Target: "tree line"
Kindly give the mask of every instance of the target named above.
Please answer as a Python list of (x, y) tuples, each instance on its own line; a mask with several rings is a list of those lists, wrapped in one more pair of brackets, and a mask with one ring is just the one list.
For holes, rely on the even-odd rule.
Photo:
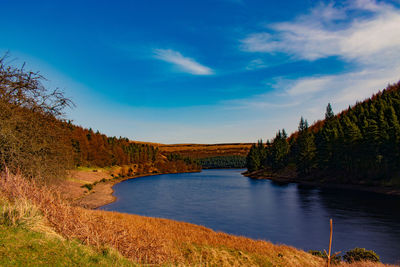
[(199, 160), (200, 165), (201, 164), (202, 168), (206, 169), (227, 168), (245, 168), (246, 166), (246, 158), (245, 156), (235, 155), (230, 155), (228, 156), (217, 156), (213, 157), (201, 158)]
[(169, 165), (178, 170), (187, 170), (200, 168), (196, 163), (183, 159), (171, 158), (166, 160), (156, 147), (146, 144), (133, 143), (126, 138), (109, 137), (91, 129), (85, 129), (64, 119), (64, 110), (74, 104), (58, 89), (50, 90), (43, 85), (45, 78), (37, 72), (26, 71), (24, 67), (16, 67), (6, 64), (7, 57), (0, 58), (0, 172), (6, 168), (15, 173), (19, 172), (25, 176), (46, 179), (64, 176), (66, 171), (77, 166), (93, 166), (100, 167), (131, 164), (153, 164), (158, 166), (160, 170), (167, 171)]
[(123, 165), (135, 163), (155, 162), (159, 154), (158, 148), (147, 144), (131, 143), (128, 138), (118, 137), (108, 137), (105, 135), (91, 129), (86, 129), (74, 125), (68, 121), (67, 126), (73, 154), (73, 161), (76, 166), (96, 166), (101, 167), (117, 165)]
[(267, 140), (266, 145), (261, 141), (253, 145), (246, 158), (246, 166), (250, 172), (263, 169), (273, 173), (277, 173), (291, 169), (295, 170), (297, 177), (312, 179), (323, 179), (338, 182), (359, 184), (363, 183), (383, 185), (400, 185), (400, 82), (390, 85), (386, 88), (365, 101), (357, 103), (335, 116), (329, 103), (326, 108), (325, 119), (309, 126), (306, 119), (301, 118), (299, 123), (298, 130), (289, 137), (284, 129), (279, 131), (272, 140)]

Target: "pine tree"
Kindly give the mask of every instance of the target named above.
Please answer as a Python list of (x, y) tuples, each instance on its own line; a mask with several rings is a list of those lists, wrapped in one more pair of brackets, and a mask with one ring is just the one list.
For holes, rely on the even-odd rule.
[(343, 130), (343, 149), (346, 153), (342, 153), (342, 163), (345, 167), (348, 172), (352, 172), (356, 169), (356, 165), (359, 161), (358, 149), (359, 143), (362, 137), (359, 129), (356, 124), (349, 119), (349, 117), (344, 117), (343, 122), (344, 123)]
[(334, 116), (334, 114), (330, 103), (329, 102), (326, 108), (325, 119), (328, 120), (332, 119)]
[(297, 150), (296, 161), (298, 172), (302, 175), (308, 175), (315, 166), (316, 147), (314, 140), (314, 136), (311, 131), (308, 130), (308, 125), (307, 120), (304, 120), (302, 116), (298, 127), (299, 133), (298, 137), (296, 141), (297, 145)]
[(272, 168), (275, 169), (280, 169), (285, 168), (288, 162), (289, 146), (287, 139), (287, 135), (284, 129), (281, 131), (279, 130), (271, 145), (270, 151), (270, 163)]
[(246, 166), (248, 170), (249, 171), (251, 172), (259, 170), (261, 166), (261, 161), (258, 147), (254, 144), (253, 144), (246, 158)]

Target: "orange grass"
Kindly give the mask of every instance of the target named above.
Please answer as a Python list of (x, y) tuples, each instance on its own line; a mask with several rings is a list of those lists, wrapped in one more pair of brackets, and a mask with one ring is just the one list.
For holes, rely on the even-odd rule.
[(177, 221), (95, 210), (90, 210), (75, 206), (62, 199), (55, 188), (41, 186), (34, 181), (25, 179), (17, 175), (11, 175), (7, 173), (3, 173), (0, 178), (0, 193), (11, 201), (19, 199), (25, 199), (29, 200), (40, 209), (52, 228), (58, 233), (67, 238), (80, 240), (85, 244), (91, 245), (101, 249), (105, 247), (111, 247), (116, 249), (124, 256), (138, 263), (186, 265), (226, 266), (323, 266), (323, 260), (310, 254), (292, 247), (283, 245), (274, 245), (268, 242), (255, 240), (216, 232), (204, 227)]

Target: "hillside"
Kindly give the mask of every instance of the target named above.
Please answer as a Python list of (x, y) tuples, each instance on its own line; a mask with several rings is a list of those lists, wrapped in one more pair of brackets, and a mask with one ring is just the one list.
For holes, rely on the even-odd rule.
[[(216, 232), (204, 227), (182, 222), (90, 209), (113, 201), (111, 185), (126, 179), (155, 174), (199, 171), (201, 167), (191, 158), (244, 156), (250, 148), (250, 144), (182, 145), (168, 145), (134, 142), (122, 137), (109, 137), (91, 129), (83, 128), (63, 119), (63, 109), (73, 104), (58, 90), (49, 91), (42, 84), (43, 77), (37, 73), (27, 72), (23, 68), (15, 68), (4, 65), (0, 58), (0, 265), (37, 266), (50, 265), (93, 266), (130, 266), (140, 264), (191, 266), (196, 265), (217, 266), (322, 266), (325, 261), (321, 258), (293, 247)], [(383, 266), (380, 264), (362, 263), (366, 266)]]
[(164, 145), (160, 145), (158, 146), (161, 152), (168, 154), (169, 153), (174, 153), (189, 157), (196, 159), (220, 156), (229, 156), (233, 155), (246, 156), (252, 144), (246, 143), (233, 143), (231, 144), (186, 144)]
[(250, 177), (279, 179), (286, 179), (292, 181), (302, 181), (313, 182), (385, 187), (389, 189), (400, 187), (400, 126), (399, 122), (400, 114), (400, 82), (388, 87), (364, 101), (356, 104), (336, 115), (332, 111), (331, 104), (327, 106), (324, 120), (308, 126), (307, 120), (301, 118), (297, 132), (288, 137), (284, 129), (278, 131), (275, 138), (265, 144), (260, 142), (252, 147), (247, 157), (247, 165)]
[(245, 168), (245, 157), (250, 150), (251, 144), (245, 143), (232, 143), (228, 144), (186, 144), (164, 145), (158, 145), (158, 147), (163, 154), (170, 155), (170, 157), (176, 157), (177, 154), (181, 157), (188, 157), (196, 160), (204, 169), (227, 168)]

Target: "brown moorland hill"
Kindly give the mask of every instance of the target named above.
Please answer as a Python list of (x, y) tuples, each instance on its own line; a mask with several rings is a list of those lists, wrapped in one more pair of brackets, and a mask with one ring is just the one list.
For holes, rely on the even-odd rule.
[(169, 154), (173, 153), (188, 157), (195, 158), (195, 159), (219, 156), (230, 156), (235, 155), (246, 156), (251, 148), (252, 143), (226, 143), (224, 144), (183, 144), (161, 145), (158, 146), (160, 150), (163, 154)]

